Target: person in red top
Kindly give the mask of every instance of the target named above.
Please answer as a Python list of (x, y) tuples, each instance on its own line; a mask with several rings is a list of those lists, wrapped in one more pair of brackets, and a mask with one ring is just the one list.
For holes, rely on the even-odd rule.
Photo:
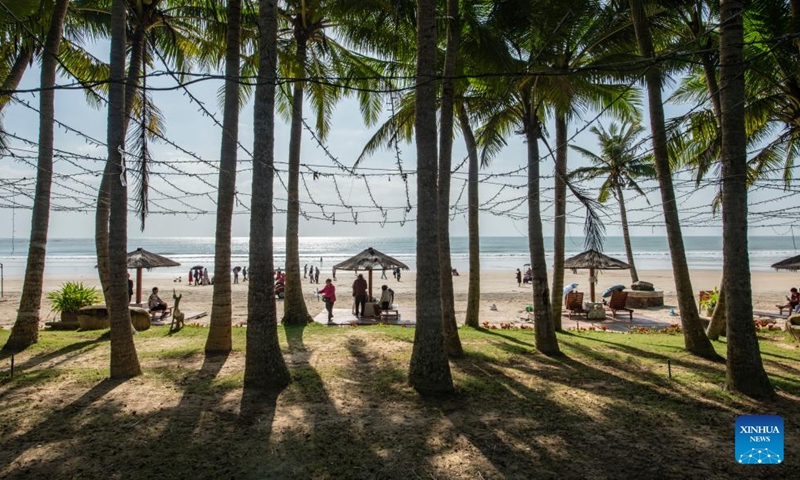
[(328, 324), (333, 324), (332, 320), (333, 316), (332, 314), (333, 306), (336, 300), (335, 290), (335, 286), (333, 285), (332, 280), (329, 278), (325, 280), (325, 286), (317, 292), (320, 294), (322, 294), (325, 305), (328, 312)]
[(355, 299), (355, 313), (356, 317), (363, 316), (364, 314), (364, 310), (367, 298), (367, 291), (368, 285), (362, 274), (358, 274), (357, 278), (352, 285), (353, 292), (353, 296)]
[(789, 315), (793, 314), (800, 304), (800, 294), (797, 288), (794, 287), (790, 289), (790, 296), (785, 297), (789, 302), (781, 308), (789, 308)]

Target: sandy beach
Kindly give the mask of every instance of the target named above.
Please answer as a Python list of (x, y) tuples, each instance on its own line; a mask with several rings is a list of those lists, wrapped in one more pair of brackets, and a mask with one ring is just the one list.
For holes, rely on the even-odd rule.
[[(531, 304), (530, 288), (526, 286), (518, 287), (514, 278), (514, 271), (481, 271), (481, 321), (494, 323), (515, 321), (525, 317), (525, 307)], [(183, 282), (174, 282), (171, 274), (160, 274), (155, 270), (144, 274), (142, 297), (145, 303), (151, 287), (159, 286), (163, 300), (171, 304), (173, 288), (183, 296), (181, 307), (184, 312), (210, 312), (213, 286), (191, 286)], [(790, 287), (800, 285), (800, 275), (793, 272), (752, 272), (754, 309), (777, 313), (775, 303), (783, 303)], [(654, 318), (667, 318), (671, 309), (676, 307), (676, 293), (671, 271), (639, 271), (640, 279), (654, 283), (657, 289), (664, 291), (665, 306), (637, 312)], [(375, 272), (373, 294), (377, 296), (381, 283), (387, 283), (396, 293), (396, 303), (402, 312), (413, 313), (415, 308), (415, 272), (404, 272), (399, 282), (390, 276), (388, 280), (380, 280), (380, 272)], [(4, 295), (0, 300), (0, 327), (9, 328), (15, 320), (22, 286), (22, 277), (6, 277), (4, 285)], [(454, 284), (457, 320), (463, 324), (466, 308), (469, 272), (463, 270), (460, 276), (454, 277)], [(692, 287), (696, 293), (719, 285), (722, 272), (718, 270), (692, 270)], [(233, 324), (246, 322), (246, 304), (248, 283), (233, 284)], [(338, 299), (336, 308), (349, 308), (351, 299), (351, 286), (355, 277), (353, 272), (339, 272), (336, 283)], [(597, 287), (598, 296), (608, 286), (631, 283), (629, 273), (625, 271), (607, 271), (601, 273)], [(71, 277), (50, 276), (45, 279), (45, 293), (57, 289), (64, 281), (80, 281), (87, 285), (100, 286), (97, 276)], [(324, 309), (323, 303), (316, 297), (317, 284), (303, 283), (309, 312), (313, 316)], [(574, 274), (568, 271), (565, 275), (565, 284), (577, 283), (588, 299), (588, 275), (584, 270)], [(42, 322), (55, 319), (47, 299), (43, 297), (41, 313)], [(207, 316), (196, 321), (205, 324), (210, 320)], [(278, 306), (280, 312), (283, 303), (279, 299)], [(496, 305), (496, 310), (489, 308)]]

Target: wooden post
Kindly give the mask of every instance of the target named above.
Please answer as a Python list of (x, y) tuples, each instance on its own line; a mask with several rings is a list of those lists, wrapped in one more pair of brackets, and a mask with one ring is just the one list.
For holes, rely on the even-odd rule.
[(590, 275), (589, 281), (590, 285), (590, 294), (591, 302), (595, 303), (595, 291), (594, 272), (594, 268), (590, 267), (589, 271)]
[(373, 275), (373, 271), (370, 267), (368, 275), (369, 283), (368, 281), (369, 287), (368, 289), (369, 293), (368, 302), (371, 302), (373, 297), (372, 296), (372, 291)]
[(137, 305), (141, 305), (141, 301), (142, 279), (142, 269), (140, 266), (136, 271), (136, 303)]

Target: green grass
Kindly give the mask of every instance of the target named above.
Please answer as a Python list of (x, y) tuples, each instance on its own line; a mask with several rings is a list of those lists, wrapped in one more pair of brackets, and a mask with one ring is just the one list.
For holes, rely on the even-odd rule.
[[(163, 327), (138, 334), (135, 340), (144, 375), (124, 382), (108, 380), (109, 342), (102, 332), (41, 332), (40, 342), (16, 356), (17, 370), (13, 379), (8, 376), (9, 358), (0, 359), (0, 476), (7, 478), (55, 477), (114, 478), (181, 478), (188, 472), (199, 478), (445, 478), (618, 477), (631, 476), (670, 478), (728, 478), (736, 476), (790, 478), (800, 458), (798, 429), (787, 428), (786, 465), (744, 470), (733, 462), (733, 422), (740, 413), (781, 414), (788, 426), (800, 424), (800, 347), (782, 332), (759, 334), (763, 361), (779, 397), (762, 403), (724, 390), (725, 365), (696, 358), (684, 351), (682, 335), (575, 332), (558, 334), (563, 356), (549, 357), (537, 353), (532, 331), (460, 329), (465, 356), (450, 362), (456, 393), (446, 398), (424, 399), (408, 386), (406, 378), (415, 330), (393, 327), (330, 328), (313, 325), (303, 328), (279, 329), (279, 338), (294, 382), (279, 394), (242, 393), (246, 328), (232, 329), (234, 350), (228, 357), (203, 357), (207, 328), (186, 328), (170, 336)], [(725, 356), (725, 341), (713, 343), (719, 354)], [(5, 341), (9, 331), (0, 331), (0, 343)]]

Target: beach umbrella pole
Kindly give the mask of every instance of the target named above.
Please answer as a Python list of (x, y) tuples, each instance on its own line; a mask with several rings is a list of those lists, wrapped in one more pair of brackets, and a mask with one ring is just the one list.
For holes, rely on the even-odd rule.
[(142, 276), (142, 269), (141, 267), (136, 269), (136, 304), (139, 305), (141, 304)]
[(373, 297), (372, 296), (372, 292), (373, 274), (373, 270), (369, 268), (368, 272), (369, 286), (369, 299), (367, 299), (371, 302)]
[(590, 284), (590, 297), (592, 302), (594, 303), (595, 301), (595, 280), (594, 276), (595, 276), (594, 268), (589, 267), (591, 268), (589, 270), (590, 276), (589, 280)]

